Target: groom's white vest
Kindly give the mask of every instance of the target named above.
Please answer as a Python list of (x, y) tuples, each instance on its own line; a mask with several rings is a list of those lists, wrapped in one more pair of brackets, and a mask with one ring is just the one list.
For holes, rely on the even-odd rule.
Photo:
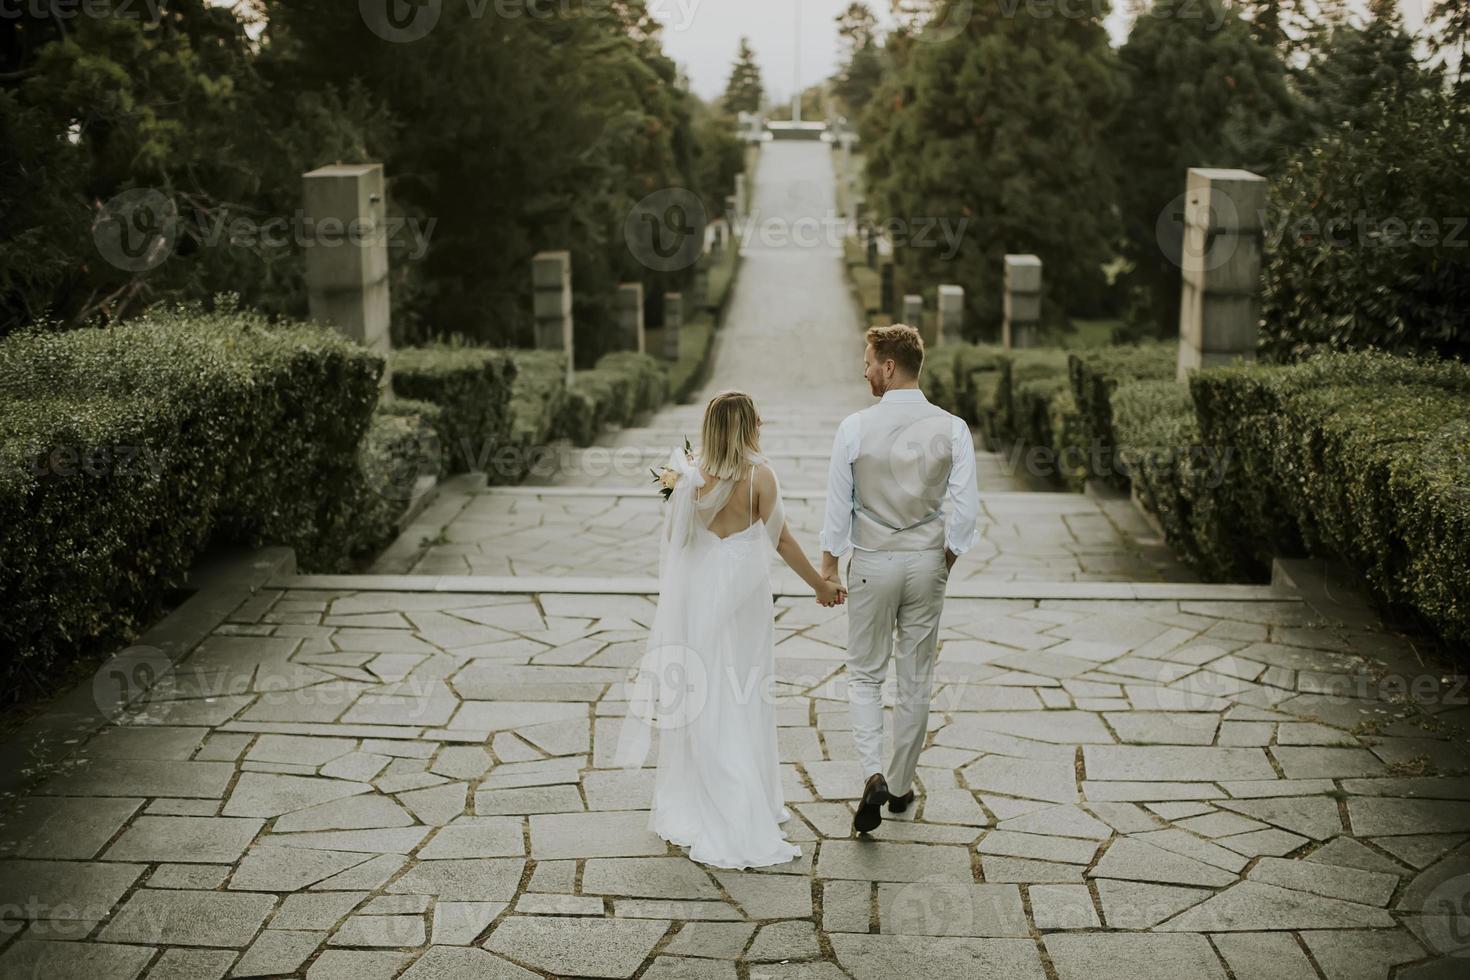
[(853, 465), (855, 503), (852, 538), (855, 547), (876, 551), (921, 551), (945, 548), (945, 522), (941, 511), (953, 462), (953, 415), (925, 401), (889, 401), (879, 403), (860, 413), (858, 453)]

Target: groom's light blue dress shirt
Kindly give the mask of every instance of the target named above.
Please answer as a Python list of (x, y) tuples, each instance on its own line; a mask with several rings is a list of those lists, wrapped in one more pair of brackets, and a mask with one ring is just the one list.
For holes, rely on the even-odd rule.
[[(829, 472), (825, 518), (820, 540), (823, 551), (838, 557), (857, 547), (850, 538), (856, 501), (853, 465), (858, 456), (861, 439), (861, 413), (853, 413), (842, 422), (835, 437)], [(946, 548), (957, 556), (970, 550), (978, 539), (979, 499), (976, 474), (976, 462), (971, 434), (968, 425), (961, 419), (953, 416), (952, 465), (948, 480), (944, 510)], [(885, 392), (881, 402), (928, 402), (920, 389), (899, 389)]]

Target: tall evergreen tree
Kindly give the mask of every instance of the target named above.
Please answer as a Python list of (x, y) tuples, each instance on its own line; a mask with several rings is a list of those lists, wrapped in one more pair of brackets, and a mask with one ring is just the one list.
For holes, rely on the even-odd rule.
[(1384, 107), (1420, 91), (1440, 88), (1443, 73), (1420, 64), (1415, 38), (1404, 29), (1397, 0), (1371, 0), (1369, 22), (1361, 27), (1346, 20), (1338, 20), (1324, 36), (1298, 80), (1310, 121), (1317, 132), (1340, 127), (1371, 125)]
[(864, 2), (854, 2), (836, 18), (840, 40), (842, 63), (833, 85), (833, 93), (850, 119), (857, 119), (868, 105), (881, 83), (884, 68), (879, 40), (879, 24), (872, 10)]
[(1470, 96), (1470, 48), (1470, 0), (1437, 0), (1430, 12), (1430, 21), (1439, 26), (1435, 39), (1437, 49), (1447, 55), (1453, 54), (1456, 66), (1456, 81), (1463, 94)]
[[(884, 50), (891, 72), (863, 119), (874, 219), (896, 222), (903, 236), (896, 254), (906, 280), (927, 285), (952, 282), (964, 285), (975, 331), (993, 336), (1001, 318), (1001, 279), (1005, 253), (1037, 253), (1046, 264), (1049, 310), (1079, 311), (1094, 300), (1116, 233), (1113, 175), (1105, 134), (1121, 94), (1115, 60), (1100, 16), (1078, 19), (1005, 16), (1000, 8), (977, 7), (958, 35), (918, 38), (904, 31), (890, 36)], [(922, 234), (928, 222), (947, 222), (951, 229), (964, 229), (956, 254)], [(933, 16), (948, 17), (948, 7)]]
[(724, 110), (732, 114), (742, 111), (755, 113), (760, 111), (764, 102), (764, 92), (761, 74), (754, 52), (747, 37), (742, 37), (723, 100)]
[(1116, 126), (1109, 130), (1123, 176), (1118, 197), (1124, 225), (1123, 254), (1133, 265), (1130, 276), (1140, 308), (1131, 314), (1136, 326), (1150, 327), (1161, 336), (1174, 336), (1178, 328), (1182, 241), (1181, 200), (1189, 167), (1241, 167), (1268, 175), (1276, 169), (1287, 145), (1298, 139), (1297, 111), (1282, 59), (1272, 47), (1255, 39), (1248, 24), (1216, 0), (1158, 0), (1152, 16), (1139, 18), (1119, 54), (1129, 85)]

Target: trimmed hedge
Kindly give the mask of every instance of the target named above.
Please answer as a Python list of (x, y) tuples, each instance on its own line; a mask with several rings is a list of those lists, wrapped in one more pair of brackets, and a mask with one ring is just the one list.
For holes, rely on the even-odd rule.
[(343, 491), (343, 506), (339, 509), (346, 523), (344, 532), (354, 538), (350, 553), (361, 554), (379, 550), (398, 536), (400, 520), (413, 500), (419, 479), (427, 475), (442, 478), (447, 474), (447, 456), (441, 438), (444, 410), (434, 404), (403, 399), (387, 399), (379, 404), (358, 452), (360, 478)]
[(120, 326), (58, 333), (24, 332), (0, 341), (0, 556), (0, 647), (15, 651), (0, 672), (40, 671), (60, 656), (96, 642), (120, 640), (142, 628), (211, 540), (291, 545), (304, 569), (336, 570), (357, 541), (344, 514), (344, 489), (359, 479), (358, 448), (372, 419), (383, 359), (328, 330), (301, 325), (273, 325), (253, 314), (178, 309), (158, 312)]
[(1290, 367), (1231, 367), (1196, 373), (1190, 383), (1202, 437), (1233, 450), (1237, 460), (1219, 493), (1220, 518), (1247, 547), (1235, 570), (1258, 571), (1273, 554), (1306, 552), (1335, 556), (1362, 572), (1373, 592), (1393, 607), (1412, 609), (1451, 642), (1470, 641), (1470, 365), (1372, 352), (1327, 353)]
[(1068, 364), (1070, 386), (1079, 416), (1082, 445), (1096, 451), (1099, 472), (1094, 474), (1121, 488), (1126, 488), (1127, 480), (1114, 461), (1117, 438), (1113, 430), (1111, 397), (1121, 384), (1134, 381), (1172, 381), (1177, 375), (1178, 342), (1088, 349), (1070, 354)]
[[(568, 393), (566, 381), (566, 354), (556, 351), (518, 350), (512, 353), (518, 371), (510, 392), (511, 444), (521, 449), (529, 449), (549, 443), (555, 436), (558, 423), (564, 412)], [(513, 477), (518, 481), (523, 473)]]
[[(1067, 352), (1054, 348), (1033, 348), (1003, 351), (997, 355), (999, 377), (993, 409), (993, 431), (999, 440), (1006, 441), (1023, 438), (1032, 423), (1029, 417), (1030, 401), (1024, 406), (1017, 402), (1016, 393), (1018, 388), (1032, 382), (1050, 379), (1050, 387), (1054, 388), (1056, 379), (1066, 379), (1067, 363)], [(1028, 389), (1032, 397), (1039, 393), (1039, 389)]]
[(640, 414), (658, 408), (667, 400), (668, 378), (655, 359), (648, 355), (631, 352), (619, 352), (604, 356), (593, 370), (576, 373), (556, 428), (558, 435), (569, 439), (578, 446), (590, 446), (605, 425), (610, 423), (625, 426), (632, 425)]
[(441, 409), (430, 418), (444, 451), (447, 472), (458, 473), (483, 470), (491, 466), (496, 454), (511, 441), (512, 420), (511, 399), (518, 370), (516, 359), (506, 352), (454, 343), (397, 350), (391, 356), (393, 392), (401, 398), (433, 403)]

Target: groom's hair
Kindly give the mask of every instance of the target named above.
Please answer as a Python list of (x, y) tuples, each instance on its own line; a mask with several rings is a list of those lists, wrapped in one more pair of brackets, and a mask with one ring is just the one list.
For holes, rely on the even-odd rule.
[(905, 324), (894, 324), (887, 326), (874, 326), (869, 328), (866, 334), (866, 341), (872, 345), (879, 362), (892, 359), (901, 371), (917, 379), (921, 372), (925, 357), (923, 340), (918, 330)]

